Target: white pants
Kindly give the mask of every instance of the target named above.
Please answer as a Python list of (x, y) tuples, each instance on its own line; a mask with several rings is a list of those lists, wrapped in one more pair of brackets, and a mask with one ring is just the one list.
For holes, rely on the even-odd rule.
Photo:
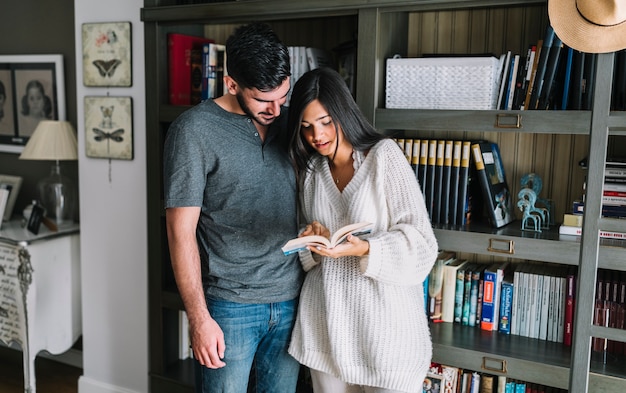
[(310, 371), (313, 388), (314, 393), (404, 393), (400, 391), (381, 388), (368, 386), (353, 385), (342, 381), (332, 375), (312, 369)]

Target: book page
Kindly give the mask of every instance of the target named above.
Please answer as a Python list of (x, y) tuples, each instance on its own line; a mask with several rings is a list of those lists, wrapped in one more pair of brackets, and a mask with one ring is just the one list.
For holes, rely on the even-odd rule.
[(352, 234), (357, 236), (372, 232), (373, 224), (366, 222), (362, 222), (360, 223), (351, 224), (341, 228), (332, 236), (330, 240), (320, 235), (313, 235), (296, 238), (289, 240), (282, 248), (283, 253), (286, 255), (297, 252), (304, 249), (309, 245), (319, 246), (331, 248), (341, 243), (347, 239), (348, 235)]

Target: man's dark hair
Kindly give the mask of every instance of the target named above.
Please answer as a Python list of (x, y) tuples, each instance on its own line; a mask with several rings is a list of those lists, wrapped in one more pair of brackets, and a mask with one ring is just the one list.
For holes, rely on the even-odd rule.
[(227, 39), (226, 46), (227, 73), (243, 88), (255, 88), (261, 91), (270, 91), (281, 85), (285, 79), (291, 75), (289, 54), (288, 49), (268, 24), (256, 22), (241, 26)]

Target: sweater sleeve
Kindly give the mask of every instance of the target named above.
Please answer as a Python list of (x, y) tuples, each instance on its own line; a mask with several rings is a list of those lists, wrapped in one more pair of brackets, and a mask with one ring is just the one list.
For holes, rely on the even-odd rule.
[(418, 285), (423, 282), (434, 264), (439, 248), (429, 218), (421, 190), (402, 152), (392, 143), (387, 143), (378, 153), (376, 169), (380, 178), (376, 183), (380, 199), (386, 202), (388, 213), (388, 228), (381, 228), (369, 238), (370, 254), (361, 258), (361, 271), (367, 277), (387, 283), (405, 285)]

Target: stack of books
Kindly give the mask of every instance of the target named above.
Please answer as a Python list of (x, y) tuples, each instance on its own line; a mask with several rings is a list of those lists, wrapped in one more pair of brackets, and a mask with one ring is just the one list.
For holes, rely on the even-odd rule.
[(602, 215), (605, 217), (622, 218), (626, 218), (626, 159), (608, 159), (605, 165), (605, 174), (602, 201)]
[[(605, 165), (601, 212), (603, 217), (623, 219), (626, 218), (626, 158), (608, 158)], [(573, 204), (573, 213), (569, 213), (564, 215), (563, 223), (559, 229), (559, 235), (569, 235), (578, 236), (582, 235), (582, 228), (584, 207), (584, 203), (578, 201)], [(626, 233), (601, 230), (599, 236), (603, 238), (620, 239), (626, 239)]]

